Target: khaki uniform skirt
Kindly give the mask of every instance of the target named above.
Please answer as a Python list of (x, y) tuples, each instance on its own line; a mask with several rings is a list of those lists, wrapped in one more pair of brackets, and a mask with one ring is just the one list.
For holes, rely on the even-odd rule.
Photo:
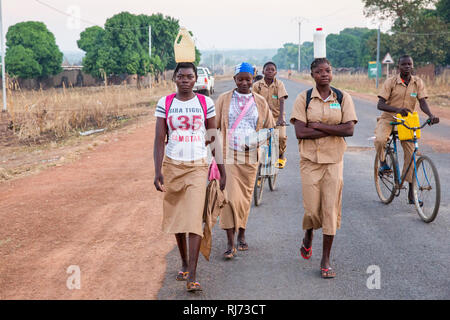
[(175, 234), (180, 233), (194, 233), (203, 237), (203, 213), (205, 201), (207, 185), (208, 165), (205, 160), (198, 162), (186, 162), (176, 161), (166, 157), (163, 162), (162, 169), (166, 191), (164, 194), (163, 207), (163, 217), (162, 228), (163, 232)]
[(322, 228), (325, 235), (336, 235), (336, 230), (340, 228), (341, 220), (341, 204), (343, 184), (343, 160), (337, 163), (325, 164), (316, 163), (305, 159), (301, 159), (300, 166), (302, 185), (303, 204), (304, 208), (303, 229), (305, 230)]
[(233, 229), (237, 230), (240, 228), (246, 229), (246, 227), (250, 211), (255, 181), (257, 173), (258, 165), (257, 157), (249, 158), (248, 153), (234, 151), (234, 163), (226, 163), (225, 167), (227, 179), (226, 190), (228, 197), (228, 203), (224, 206), (219, 218), (220, 224), (220, 228), (225, 229)]

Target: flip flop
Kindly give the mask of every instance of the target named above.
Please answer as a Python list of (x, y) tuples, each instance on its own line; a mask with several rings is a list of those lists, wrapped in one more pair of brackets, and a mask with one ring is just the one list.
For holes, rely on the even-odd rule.
[[(300, 250), (301, 255), (304, 259), (308, 260), (312, 255), (312, 245), (310, 248), (306, 248), (302, 240), (302, 244)], [(303, 248), (306, 253), (305, 255), (302, 250)]]
[(283, 169), (285, 166), (287, 159), (285, 158), (283, 159), (278, 159), (276, 163), (275, 162), (275, 167), (279, 169)]
[(239, 241), (238, 250), (241, 251), (247, 251), (248, 249), (248, 244), (245, 242)]
[(186, 281), (188, 277), (189, 273), (190, 272), (187, 272), (179, 271), (176, 277), (176, 280), (179, 281)]
[(321, 277), (325, 279), (334, 278), (336, 276), (336, 272), (330, 267), (331, 268), (320, 268), (321, 273)]
[(187, 285), (187, 291), (189, 292), (202, 291), (202, 288), (199, 282), (193, 281), (195, 282), (189, 282), (188, 280)]
[(234, 249), (228, 250), (223, 254), (223, 255), (225, 259), (233, 259), (235, 256), (237, 252), (236, 248), (232, 248)]

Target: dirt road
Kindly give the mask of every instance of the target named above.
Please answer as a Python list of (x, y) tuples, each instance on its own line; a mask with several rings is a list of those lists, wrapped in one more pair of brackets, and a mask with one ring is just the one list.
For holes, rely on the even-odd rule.
[[(81, 156), (71, 163), (59, 163), (36, 174), (0, 182), (0, 299), (213, 299), (262, 298), (267, 299), (338, 298), (448, 298), (448, 281), (445, 277), (445, 263), (449, 261), (446, 241), (448, 226), (449, 197), (444, 192), (438, 221), (428, 226), (420, 221), (412, 208), (405, 206), (403, 198), (386, 208), (376, 199), (370, 170), (373, 157), (371, 151), (347, 153), (347, 168), (357, 168), (346, 172), (346, 187), (361, 193), (344, 200), (345, 219), (343, 229), (338, 238), (335, 253), (341, 277), (330, 286), (317, 278), (318, 254), (311, 266), (299, 265), (297, 244), (301, 239), (300, 183), (287, 190), (282, 186), (291, 186), (290, 178), (298, 175), (298, 155), (295, 137), (289, 137), (288, 166), (280, 177), (278, 190), (272, 194), (265, 190), (265, 204), (251, 215), (252, 231), (248, 235), (254, 249), (236, 259), (237, 263), (225, 265), (221, 258), (225, 242), (223, 231), (216, 231), (211, 262), (207, 263), (200, 256), (199, 263), (200, 280), (205, 289), (203, 295), (187, 296), (182, 283), (173, 280), (179, 265), (179, 258), (173, 236), (161, 233), (162, 197), (153, 188), (153, 142), (154, 120), (152, 115), (133, 125), (86, 140)], [(359, 130), (351, 140), (354, 146), (373, 146), (368, 139), (374, 131), (376, 107), (358, 99)], [(382, 266), (384, 291), (368, 292), (366, 286), (366, 267), (371, 264)], [(75, 275), (66, 273), (69, 266), (79, 266), (81, 289), (67, 288), (67, 280)], [(444, 124), (427, 128), (427, 136), (437, 136), (437, 140), (448, 139), (448, 127)], [(449, 175), (448, 154), (432, 154), (444, 177)], [(296, 93), (304, 89), (293, 83), (287, 83), (291, 96), (287, 105), (290, 109)], [(406, 265), (419, 266), (423, 268), (407, 274), (396, 269)], [(231, 88), (228, 81), (217, 83), (217, 94)], [(54, 150), (49, 150), (37, 159), (62, 157)], [(274, 215), (280, 208), (267, 206), (276, 199), (283, 204), (280, 214)], [(363, 198), (368, 209), (361, 212), (358, 200)], [(273, 239), (265, 236), (266, 226), (271, 226)], [(315, 252), (320, 252), (320, 238), (315, 243)], [(423, 250), (423, 241), (434, 250)], [(381, 239), (392, 239), (395, 246), (390, 242), (379, 243)], [(401, 257), (402, 261), (390, 261), (391, 257)], [(271, 290), (280, 286), (283, 290)], [(271, 270), (280, 276), (274, 277)]]
[[(173, 237), (160, 232), (162, 206), (161, 195), (156, 193), (153, 186), (153, 141), (154, 121), (149, 117), (136, 127), (134, 132), (122, 131), (111, 132), (101, 136), (105, 142), (82, 154), (78, 161), (48, 170), (23, 178), (0, 183), (0, 299), (155, 299), (161, 285), (166, 266), (165, 256), (175, 245)], [(79, 266), (81, 289), (68, 289), (67, 280), (75, 275), (67, 273), (68, 266)]]

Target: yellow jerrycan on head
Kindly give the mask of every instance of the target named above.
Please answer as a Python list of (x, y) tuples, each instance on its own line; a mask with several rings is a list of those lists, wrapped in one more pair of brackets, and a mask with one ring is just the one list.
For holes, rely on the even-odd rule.
[[(405, 124), (410, 127), (420, 127), (420, 121), (419, 116), (417, 112), (412, 112), (414, 113), (408, 113), (408, 116), (404, 117), (400, 114), (395, 115), (397, 118), (405, 120)], [(399, 140), (411, 140), (415, 137), (414, 136), (413, 130), (408, 129), (404, 126), (399, 124), (398, 126), (397, 124), (398, 134)], [(421, 130), (419, 129), (417, 130), (416, 131), (416, 138), (419, 139), (421, 135)]]
[(175, 40), (174, 46), (175, 58), (176, 63), (185, 62), (195, 62), (195, 44), (189, 32), (186, 28), (181, 28)]

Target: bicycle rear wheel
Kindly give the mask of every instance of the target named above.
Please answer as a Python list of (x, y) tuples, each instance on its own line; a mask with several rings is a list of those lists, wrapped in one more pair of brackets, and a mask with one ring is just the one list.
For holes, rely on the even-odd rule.
[[(415, 206), (418, 213), (422, 220), (428, 223), (432, 222), (436, 217), (438, 213), (440, 204), (440, 182), (437, 169), (431, 159), (426, 156), (422, 156), (417, 160), (416, 169), (417, 178), (413, 176), (413, 189)], [(422, 201), (422, 207), (420, 204)]]
[(261, 203), (264, 186), (265, 178), (265, 176), (261, 175), (262, 168), (262, 164), (260, 163), (258, 166), (257, 175), (254, 188), (254, 193), (253, 191), (254, 197), (254, 202), (256, 206), (259, 206), (260, 202)]
[(378, 154), (375, 158), (374, 169), (374, 178), (376, 190), (379, 197), (381, 201), (385, 204), (389, 204), (394, 199), (396, 191), (395, 174), (395, 166), (394, 157), (391, 152), (386, 152), (386, 164), (393, 170), (389, 173), (379, 174), (380, 163)]

